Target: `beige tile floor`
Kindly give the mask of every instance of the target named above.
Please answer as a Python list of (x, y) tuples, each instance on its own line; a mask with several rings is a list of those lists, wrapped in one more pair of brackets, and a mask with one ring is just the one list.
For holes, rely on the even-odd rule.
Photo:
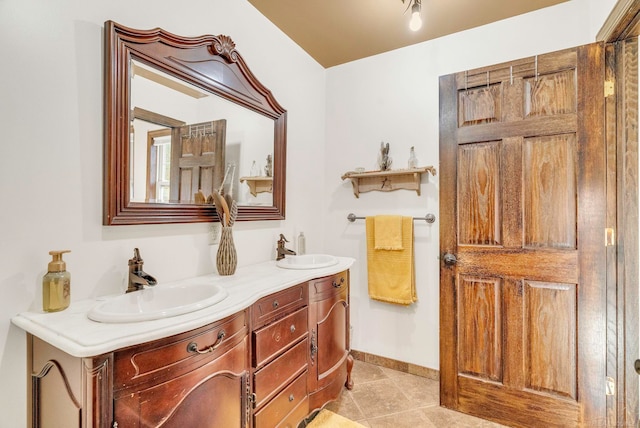
[(371, 428), (431, 428), (435, 427), (478, 428), (497, 428), (503, 426), (488, 421), (439, 407), (439, 382), (430, 379), (397, 371), (356, 360), (352, 372), (354, 387), (351, 391), (344, 389), (339, 400), (328, 404), (326, 408), (349, 419)]

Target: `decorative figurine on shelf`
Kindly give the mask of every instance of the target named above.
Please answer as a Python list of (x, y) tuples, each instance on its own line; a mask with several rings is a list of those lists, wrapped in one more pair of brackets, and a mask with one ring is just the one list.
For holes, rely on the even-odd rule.
[(411, 146), (410, 151), (410, 153), (408, 161), (408, 167), (409, 169), (413, 169), (417, 168), (418, 164), (418, 160), (415, 155), (415, 153), (414, 146)]
[(392, 159), (389, 155), (389, 143), (381, 142), (379, 155), (378, 159), (379, 169), (382, 171), (386, 171), (390, 169), (392, 163)]
[(272, 156), (270, 155), (268, 155), (266, 159), (265, 174), (266, 177), (272, 177), (273, 171)]

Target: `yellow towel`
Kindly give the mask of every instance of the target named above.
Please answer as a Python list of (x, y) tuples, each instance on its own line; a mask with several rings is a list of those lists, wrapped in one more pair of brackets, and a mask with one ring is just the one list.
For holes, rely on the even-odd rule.
[(374, 229), (374, 248), (377, 250), (403, 250), (402, 220), (402, 216), (394, 215), (380, 215), (374, 217), (375, 226)]
[(402, 250), (376, 250), (375, 245), (375, 217), (366, 217), (367, 260), (368, 270), (368, 286), (370, 298), (385, 302), (405, 305), (409, 305), (417, 300), (415, 285), (413, 237), (413, 217), (402, 217)]

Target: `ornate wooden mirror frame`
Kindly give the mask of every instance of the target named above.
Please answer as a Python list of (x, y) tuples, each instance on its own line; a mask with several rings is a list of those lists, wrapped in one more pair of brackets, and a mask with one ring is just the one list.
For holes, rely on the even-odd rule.
[(240, 54), (236, 51), (234, 42), (227, 36), (220, 36), (181, 37), (158, 28), (150, 30), (137, 30), (125, 27), (108, 20), (105, 24), (105, 131), (104, 202), (103, 225), (118, 225), (205, 222), (218, 221), (214, 205), (132, 202), (129, 189), (130, 171), (129, 137), (132, 114), (130, 103), (131, 85), (129, 77), (131, 73), (131, 63), (134, 59), (243, 107), (272, 119), (274, 123), (273, 172), (273, 206), (240, 205), (238, 211), (237, 220), (284, 220), (285, 212), (286, 149), (286, 111), (278, 103), (269, 90), (262, 85), (251, 72)]

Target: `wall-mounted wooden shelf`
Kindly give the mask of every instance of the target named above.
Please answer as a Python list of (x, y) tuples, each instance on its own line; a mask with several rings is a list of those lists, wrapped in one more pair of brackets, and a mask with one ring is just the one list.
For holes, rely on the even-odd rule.
[(255, 197), (259, 193), (263, 193), (265, 192), (272, 193), (273, 187), (273, 177), (259, 176), (248, 176), (244, 177), (240, 177), (240, 183), (246, 182), (249, 187), (250, 193)]
[(354, 195), (358, 198), (360, 193), (372, 191), (383, 191), (387, 192), (401, 189), (414, 190), (420, 195), (420, 183), (422, 174), (428, 172), (435, 176), (437, 170), (432, 166), (427, 166), (418, 168), (381, 171), (371, 171), (359, 172), (349, 171), (342, 175), (341, 180), (350, 179), (352, 183)]

